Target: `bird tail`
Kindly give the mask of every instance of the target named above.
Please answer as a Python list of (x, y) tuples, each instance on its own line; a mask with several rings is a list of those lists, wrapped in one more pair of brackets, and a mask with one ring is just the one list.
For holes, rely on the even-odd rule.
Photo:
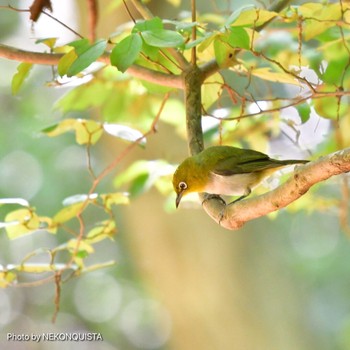
[(309, 160), (280, 160), (279, 163), (284, 165), (301, 164), (305, 164), (309, 162)]

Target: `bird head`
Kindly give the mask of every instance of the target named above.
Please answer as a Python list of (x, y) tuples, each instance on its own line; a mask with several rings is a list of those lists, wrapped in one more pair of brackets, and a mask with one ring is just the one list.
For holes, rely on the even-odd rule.
[(206, 178), (205, 173), (201, 167), (196, 161), (194, 157), (189, 157), (182, 162), (178, 167), (173, 176), (173, 186), (177, 196), (176, 199), (176, 207), (178, 207), (183, 196), (187, 195), (188, 193), (195, 192), (203, 192), (205, 185)]

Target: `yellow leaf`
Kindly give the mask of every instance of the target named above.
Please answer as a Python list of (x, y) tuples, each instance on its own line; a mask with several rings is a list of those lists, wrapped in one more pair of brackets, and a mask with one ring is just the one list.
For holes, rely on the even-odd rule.
[(110, 210), (112, 206), (112, 205), (129, 204), (129, 199), (127, 194), (119, 192), (115, 192), (117, 193), (113, 193), (103, 194), (99, 196), (102, 198), (104, 206), (108, 209)]
[(306, 20), (304, 21), (303, 32), (304, 37), (307, 41), (322, 33), (328, 29), (334, 26), (334, 21), (340, 20), (342, 18), (342, 14), (345, 9), (346, 8), (342, 9), (339, 3), (331, 4), (307, 3), (298, 7), (298, 13), (302, 15)]
[(53, 218), (53, 223), (56, 224), (60, 224), (68, 221), (77, 216), (78, 214), (81, 210), (84, 204), (85, 203), (75, 203), (77, 204), (70, 205), (60, 210)]
[(298, 80), (291, 75), (288, 74), (283, 72), (275, 72), (271, 71), (269, 67), (265, 67), (261, 68), (251, 69), (251, 74), (264, 80), (281, 83), (296, 85), (300, 86), (300, 84)]
[(222, 92), (222, 85), (224, 84), (224, 80), (220, 73), (216, 73), (207, 79), (206, 79), (203, 85), (202, 86), (202, 104), (205, 111), (208, 111), (215, 101), (217, 101), (220, 96)]
[(242, 11), (239, 17), (232, 23), (231, 22), (231, 26), (245, 26), (249, 25), (257, 27), (261, 25), (270, 20), (278, 15), (278, 13), (271, 11), (260, 9), (249, 9), (245, 11)]
[[(80, 240), (79, 243), (78, 252), (85, 252), (89, 253), (89, 254), (94, 252), (94, 249), (92, 245), (83, 240)], [(67, 249), (71, 252), (75, 252), (76, 249), (78, 244), (78, 240), (76, 239), (72, 239), (68, 241), (67, 245)]]
[(69, 69), (73, 63), (78, 57), (74, 49), (72, 49), (69, 51), (63, 56), (60, 59), (57, 67), (59, 75), (62, 76), (66, 75)]
[(40, 221), (38, 215), (33, 212), (35, 211), (25, 208), (27, 209), (19, 209), (11, 212), (7, 214), (5, 218), (5, 222), (10, 223), (6, 227), (7, 234), (10, 239), (14, 239), (23, 236), (23, 235), (32, 233), (39, 229), (40, 225)]
[(181, 0), (167, 0), (167, 2), (168, 2), (175, 7), (179, 7), (180, 3), (181, 5)]
[(18, 265), (16, 268), (17, 271), (29, 273), (36, 273), (34, 274), (54, 271), (62, 269), (63, 265), (59, 267), (54, 264), (40, 263), (26, 263), (24, 264)]
[(94, 243), (98, 242), (106, 238), (111, 238), (115, 235), (116, 231), (116, 227), (115, 222), (110, 220), (103, 221), (103, 225), (98, 226), (94, 228), (87, 234), (87, 238), (91, 244)]
[(18, 65), (17, 69), (17, 73), (13, 76), (11, 88), (12, 88), (12, 95), (16, 95), (23, 84), (24, 81), (27, 77), (33, 65), (33, 64), (25, 62), (23, 62)]
[(78, 123), (77, 119), (75, 119), (69, 118), (71, 119), (66, 119), (52, 126), (48, 127), (41, 131), (44, 133), (48, 136), (53, 137), (60, 135), (69, 131), (75, 130), (76, 126), (77, 122)]
[(5, 288), (12, 284), (17, 278), (17, 276), (14, 272), (10, 271), (3, 271), (1, 272), (0, 273), (0, 288)]
[(92, 120), (90, 120), (78, 119), (76, 125), (75, 123), (76, 137), (76, 142), (81, 145), (84, 144), (94, 144), (98, 141), (101, 136), (103, 132), (103, 128), (101, 124)]

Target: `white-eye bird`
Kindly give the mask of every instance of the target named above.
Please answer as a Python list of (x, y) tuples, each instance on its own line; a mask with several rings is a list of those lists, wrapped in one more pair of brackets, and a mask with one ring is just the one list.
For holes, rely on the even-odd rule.
[(309, 162), (308, 160), (276, 160), (263, 153), (248, 149), (244, 149), (228, 146), (212, 146), (193, 156), (186, 158), (178, 167), (173, 176), (173, 186), (177, 195), (176, 200), (176, 207), (178, 207), (183, 196), (192, 192), (205, 192), (210, 194), (230, 196), (241, 196), (236, 201), (240, 200), (249, 195), (254, 187), (256, 187), (263, 179), (279, 169), (286, 166), (294, 164), (301, 164)]

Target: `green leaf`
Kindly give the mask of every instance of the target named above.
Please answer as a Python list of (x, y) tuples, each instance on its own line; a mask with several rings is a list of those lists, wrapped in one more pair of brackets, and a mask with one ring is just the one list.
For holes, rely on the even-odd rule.
[[(347, 114), (348, 112), (348, 105), (345, 103), (339, 103), (338, 97), (322, 97), (324, 98), (314, 99), (313, 101), (314, 107), (317, 114), (326, 118), (331, 119), (337, 119)], [(336, 91), (337, 87), (327, 85), (323, 85), (316, 91), (321, 92), (332, 92)]]
[(118, 138), (131, 142), (139, 141), (142, 137), (142, 140), (139, 142), (141, 146), (146, 144), (146, 140), (141, 132), (137, 130), (127, 126), (118, 124), (104, 123), (103, 126), (104, 130), (109, 134)]
[(217, 35), (214, 41), (214, 51), (216, 60), (219, 66), (219, 67), (224, 68), (232, 66), (238, 63), (238, 62), (235, 57), (237, 49), (236, 49), (229, 43), (229, 39), (228, 36), (224, 35)]
[(149, 20), (138, 20), (134, 27), (132, 32), (134, 33), (147, 31), (151, 31), (163, 29), (163, 25), (162, 21), (159, 17), (155, 17)]
[(349, 57), (347, 56), (345, 57), (341, 57), (338, 59), (333, 60), (329, 62), (328, 63), (326, 70), (321, 76), (322, 80), (326, 83), (330, 84), (334, 84), (338, 85), (341, 84), (342, 80), (344, 77), (344, 72), (347, 67), (349, 63)]
[(153, 70), (159, 70), (161, 66), (166, 69), (173, 74), (181, 74), (179, 67), (174, 64), (170, 54), (166, 51), (162, 50), (158, 47), (148, 45), (144, 40), (143, 42), (142, 51), (143, 55), (140, 55), (136, 63)]
[(179, 47), (184, 44), (184, 39), (181, 34), (177, 32), (169, 30), (161, 29), (156, 29), (158, 30), (146, 31), (142, 32), (142, 37), (148, 45), (156, 47)]
[(300, 105), (295, 106), (301, 119), (302, 123), (304, 123), (308, 121), (310, 117), (311, 111), (310, 105), (308, 103), (304, 103)]
[(231, 27), (227, 41), (232, 47), (242, 48), (247, 50), (250, 49), (250, 38), (247, 32), (244, 28), (240, 27)]
[(197, 26), (201, 24), (198, 22), (185, 22), (177, 20), (163, 19), (163, 23), (166, 24), (171, 24), (175, 26), (177, 31), (184, 31), (191, 32), (192, 28), (195, 26)]
[(85, 51), (89, 49), (90, 44), (88, 40), (89, 39), (80, 39), (67, 44), (67, 46), (73, 48), (68, 51), (59, 61), (58, 66), (58, 72), (60, 76), (68, 75), (68, 71), (77, 58)]
[(81, 39), (74, 41), (66, 45), (74, 48), (77, 55), (79, 55), (83, 53), (85, 51), (90, 47), (90, 44), (88, 39)]
[(139, 34), (131, 34), (118, 43), (116, 45), (112, 51), (110, 58), (111, 64), (117, 67), (121, 72), (125, 72), (135, 61), (138, 57), (142, 47), (142, 40)]
[(77, 74), (94, 62), (104, 53), (107, 44), (107, 40), (99, 40), (87, 48), (83, 46), (82, 48), (74, 48), (78, 56), (76, 60), (72, 64), (69, 68), (67, 72), (67, 76), (72, 76)]
[(17, 73), (13, 76), (12, 81), (12, 94), (15, 95), (17, 94), (23, 84), (23, 83), (29, 74), (30, 71), (33, 65), (34, 64), (23, 62), (18, 65), (17, 69)]

